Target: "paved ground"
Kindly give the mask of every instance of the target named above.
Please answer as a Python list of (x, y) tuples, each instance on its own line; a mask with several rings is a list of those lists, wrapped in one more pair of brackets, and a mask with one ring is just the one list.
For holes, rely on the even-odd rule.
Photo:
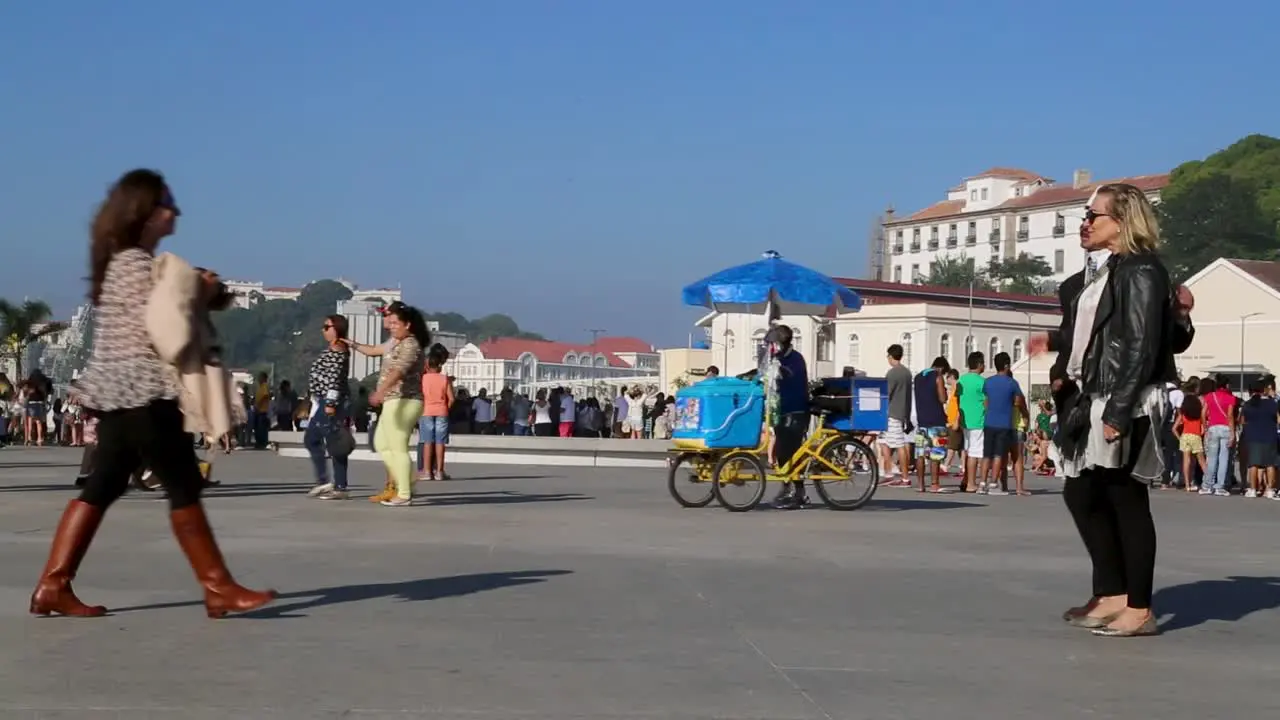
[[(130, 495), (113, 509), (76, 585), (84, 598), (116, 609), (111, 617), (89, 620), (30, 618), (24, 610), (79, 457), (71, 450), (8, 448), (0, 457), (0, 717), (56, 718), (517, 718), (522, 720), (752, 718), (966, 719), (1116, 717), (1274, 717), (1280, 589), (1276, 542), (1280, 502), (1190, 497), (1166, 491), (1155, 498), (1163, 540), (1157, 601), (1167, 633), (1152, 640), (1103, 640), (1064, 626), (1057, 615), (1087, 592), (1087, 565), (1056, 492), (1023, 498), (920, 497), (909, 491), (882, 491), (874, 505), (855, 513), (683, 510), (666, 496), (661, 472), (460, 466), (461, 479), (433, 486), (431, 506), (392, 510), (360, 502), (323, 503), (300, 496), (308, 484), (306, 462), (244, 452), (218, 461), (226, 486), (210, 496), (209, 509), (233, 568), (247, 585), (278, 587), (285, 597), (267, 612), (220, 622), (205, 619), (194, 580), (169, 534), (162, 500)], [(379, 466), (359, 462), (354, 482), (367, 488), (379, 482)]]

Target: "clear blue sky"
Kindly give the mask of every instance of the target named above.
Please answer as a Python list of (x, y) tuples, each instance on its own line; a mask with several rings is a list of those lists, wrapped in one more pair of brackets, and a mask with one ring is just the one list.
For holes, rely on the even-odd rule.
[(522, 326), (566, 340), (584, 339), (592, 327), (668, 343), (683, 341), (696, 314), (679, 307), (680, 286), (769, 249), (837, 276), (863, 273), (870, 219), (890, 202), (904, 212), (934, 201), (962, 177), (994, 165), (1022, 167), (1062, 179), (1081, 166), (1102, 177), (1163, 171), (1257, 131), (1280, 135), (1280, 92), (1275, 91), (1280, 3), (1234, 2), (1230, 11), (1185, 1), (1059, 4), (776, 0), (440, 0), (197, 2), (51, 0), (4, 3), (0, 27), (0, 297), (41, 296), (65, 314), (83, 293), (87, 218), (109, 182), (130, 166), (153, 166), (167, 174), (186, 213), (169, 248), (231, 276), (287, 286), (338, 274), (365, 286), (403, 285), (409, 300), (430, 310), (512, 314)]

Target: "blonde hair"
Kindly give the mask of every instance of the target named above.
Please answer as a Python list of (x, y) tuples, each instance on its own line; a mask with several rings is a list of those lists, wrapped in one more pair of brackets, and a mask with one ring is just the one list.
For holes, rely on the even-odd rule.
[(1144, 192), (1135, 186), (1127, 183), (1115, 183), (1099, 186), (1095, 192), (1095, 196), (1106, 195), (1110, 201), (1109, 213), (1118, 224), (1120, 232), (1116, 245), (1112, 250), (1118, 254), (1131, 254), (1156, 251), (1160, 243), (1158, 220), (1154, 208)]

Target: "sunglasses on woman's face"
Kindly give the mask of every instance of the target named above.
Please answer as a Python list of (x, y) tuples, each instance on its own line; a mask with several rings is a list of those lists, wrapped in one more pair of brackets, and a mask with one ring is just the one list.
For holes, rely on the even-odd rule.
[(1095, 211), (1091, 208), (1086, 208), (1084, 216), (1084, 222), (1090, 224), (1099, 217), (1113, 217), (1112, 215)]
[(331, 324), (324, 324), (322, 327), (322, 331), (327, 331), (333, 329), (333, 325)]

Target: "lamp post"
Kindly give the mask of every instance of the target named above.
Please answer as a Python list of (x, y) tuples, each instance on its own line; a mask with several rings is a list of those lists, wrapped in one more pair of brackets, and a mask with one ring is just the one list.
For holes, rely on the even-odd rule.
[(1239, 392), (1243, 395), (1245, 392), (1244, 381), (1245, 369), (1245, 327), (1247, 319), (1264, 314), (1261, 312), (1254, 312), (1240, 316), (1240, 355), (1239, 378)]
[(1018, 312), (1024, 315), (1026, 319), (1025, 334), (1022, 357), (1026, 360), (1027, 384), (1025, 391), (1029, 395), (1033, 387), (1032, 373), (1031, 368), (1031, 356), (1029, 350), (1030, 341), (1032, 333), (1032, 315), (1030, 311), (1023, 310), (1009, 305), (997, 305), (992, 308), (997, 309)]

